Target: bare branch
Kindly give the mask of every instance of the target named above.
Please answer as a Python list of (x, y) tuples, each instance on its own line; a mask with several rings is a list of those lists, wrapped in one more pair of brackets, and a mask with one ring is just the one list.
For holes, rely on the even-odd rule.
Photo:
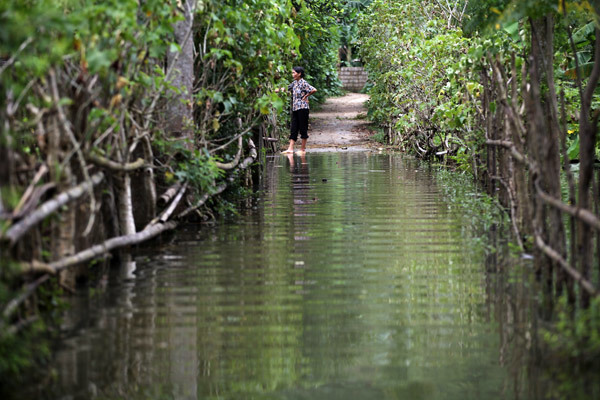
[(159, 216), (155, 218), (148, 224), (146, 228), (158, 222), (166, 222), (172, 214), (178, 205), (187, 189), (188, 184), (187, 182), (181, 186), (178, 191), (175, 197), (168, 208), (163, 211)]
[(521, 250), (525, 248), (524, 247), (521, 237), (520, 231), (517, 225), (516, 204), (515, 196), (514, 192), (512, 188), (502, 177), (496, 176), (490, 176), (490, 178), (499, 182), (503, 185), (509, 197), (511, 213), (511, 224), (518, 244)]
[(504, 77), (500, 69), (498, 61), (494, 62), (492, 59), (488, 59), (489, 63), (491, 64), (495, 74), (502, 101), (505, 107), (506, 114), (510, 118), (514, 125), (517, 129), (520, 137), (526, 137), (526, 131), (525, 127), (522, 122), (517, 116), (519, 115), (516, 109), (514, 109), (514, 103), (508, 100), (508, 96)]
[(90, 161), (97, 165), (108, 169), (113, 171), (120, 172), (128, 172), (143, 168), (147, 166), (142, 158), (138, 158), (135, 162), (124, 164), (117, 162), (101, 156), (97, 154), (90, 153), (85, 157)]
[(86, 262), (108, 253), (112, 250), (141, 243), (154, 237), (165, 231), (173, 229), (178, 225), (175, 221), (170, 221), (164, 224), (154, 224), (139, 232), (132, 234), (112, 238), (100, 244), (91, 247), (76, 254), (48, 264), (40, 263), (34, 263), (23, 269), (23, 272), (50, 272), (54, 274), (66, 268)]
[(48, 168), (46, 164), (42, 164), (42, 165), (36, 174), (23, 195), (20, 200), (18, 204), (13, 211), (13, 214), (18, 214), (27, 201), (31, 195), (37, 183), (42, 177), (42, 176), (48, 172)]
[(160, 197), (159, 200), (162, 204), (160, 205), (166, 205), (178, 192), (181, 186), (181, 182), (177, 182), (177, 183), (168, 188)]
[[(49, 73), (50, 79), (52, 96), (57, 110), (62, 130), (66, 133), (73, 145), (78, 157), (82, 173), (86, 181), (90, 182), (90, 178), (84, 156), (81, 150), (81, 144), (77, 142), (76, 138), (70, 127), (71, 125), (67, 119), (61, 105), (57, 86), (55, 73), (53, 69), (50, 69)], [(87, 225), (83, 233), (83, 236), (87, 236), (91, 230), (94, 222), (96, 210), (96, 200), (91, 186), (88, 186), (88, 193), (90, 197), (90, 210), (91, 210)]]
[(535, 234), (536, 245), (543, 253), (561, 266), (575, 281), (579, 283), (581, 287), (587, 291), (590, 295), (596, 296), (599, 294), (597, 290), (592, 283), (585, 279), (581, 273), (574, 268), (569, 265), (567, 261), (563, 259), (561, 255), (545, 243), (539, 234)]
[(0, 68), (0, 76), (1, 76), (3, 72), (13, 64), (19, 54), (33, 41), (33, 37), (30, 37), (25, 40), (11, 58), (4, 63)]
[(587, 224), (593, 228), (600, 232), (600, 220), (595, 214), (588, 210), (577, 207), (574, 207), (564, 203), (561, 199), (557, 199), (543, 191), (536, 181), (536, 191), (537, 193), (543, 201), (560, 210), (574, 217)]
[(38, 287), (49, 279), (49, 275), (44, 275), (36, 280), (36, 281), (31, 283), (26, 286), (24, 291), (18, 296), (10, 301), (4, 309), (2, 314), (5, 319), (8, 319), (27, 298), (33, 294)]
[(18, 223), (14, 225), (3, 235), (0, 238), (9, 240), (12, 246), (26, 233), (34, 226), (56, 211), (61, 207), (79, 198), (90, 191), (93, 187), (99, 184), (104, 178), (103, 172), (99, 172), (91, 177), (89, 181), (86, 181), (62, 193), (41, 205), (41, 206)]
[(517, 150), (513, 142), (509, 141), (501, 140), (491, 140), (487, 139), (485, 143), (489, 145), (504, 147), (510, 150), (511, 154), (515, 160), (527, 166), (532, 170), (535, 170), (534, 166), (528, 158)]
[(218, 168), (226, 170), (230, 170), (236, 167), (238, 164), (240, 160), (242, 151), (242, 136), (238, 134), (238, 150), (235, 157), (233, 161), (226, 163), (215, 162)]
[(200, 207), (211, 197), (218, 194), (222, 193), (228, 186), (225, 182), (215, 189), (210, 193), (205, 193), (196, 203), (177, 215), (177, 218), (180, 219), (186, 216)]

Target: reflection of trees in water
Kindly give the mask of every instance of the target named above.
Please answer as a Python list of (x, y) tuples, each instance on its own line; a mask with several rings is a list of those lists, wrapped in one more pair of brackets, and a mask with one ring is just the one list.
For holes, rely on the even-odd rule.
[[(531, 294), (540, 292), (531, 288), (534, 283), (530, 272), (523, 264), (522, 260), (517, 262), (505, 252), (497, 251), (486, 255), (486, 272), (487, 314), (497, 323), (500, 342), (499, 363), (509, 371), (509, 380), (504, 382), (505, 393), (512, 393), (514, 398), (540, 399), (551, 398), (588, 399), (600, 397), (600, 382), (598, 378), (598, 364), (583, 367), (575, 361), (558, 358), (545, 346), (540, 332), (546, 324), (547, 313), (542, 300), (536, 298)], [(495, 226), (488, 231), (487, 235), (493, 248), (498, 249), (506, 249), (505, 241), (506, 233), (499, 232)]]
[[(198, 363), (196, 310), (194, 288), (187, 286), (185, 301), (169, 292), (168, 285), (157, 274), (157, 268), (144, 268), (142, 283), (135, 274), (136, 264), (129, 255), (123, 254), (115, 278), (119, 286), (107, 292), (75, 299), (63, 323), (63, 329), (75, 332), (76, 336), (64, 339), (61, 348), (57, 351), (53, 366), (60, 373), (51, 388), (44, 388), (39, 399), (60, 397), (66, 393), (73, 399), (88, 399), (98, 397), (109, 399), (143, 399), (164, 398), (195, 399), (197, 390)], [(175, 264), (171, 260), (168, 265), (172, 268)]]
[[(218, 229), (206, 240), (187, 238), (203, 255), (184, 258), (198, 264), (190, 266), (158, 254), (133, 274), (134, 261), (124, 262), (118, 288), (96, 298), (86, 298), (74, 322), (96, 332), (66, 340), (57, 362), (60, 384), (81, 400), (96, 392), (107, 398), (243, 398), (273, 393), (273, 398), (335, 398), (332, 394), (348, 398), (430, 398), (440, 395), (438, 383), (480, 375), (483, 383), (461, 382), (446, 390), (447, 399), (497, 385), (499, 364), (509, 371), (503, 382), (505, 398), (543, 398), (548, 391), (548, 361), (535, 342), (537, 325), (526, 279), (515, 279), (502, 253), (488, 254), (484, 286), (479, 266), (466, 265), (463, 251), (451, 252), (461, 234), (443, 218), (446, 205), (436, 200), (439, 195), (428, 170), (393, 157), (361, 155), (324, 158), (310, 154), (303, 159), (298, 155), (277, 160), (280, 169), (270, 165), (265, 196), (269, 203), (250, 224)], [(393, 218), (403, 222), (388, 233), (414, 253), (397, 252), (391, 247), (369, 252), (364, 248), (372, 234), (382, 233)], [(498, 249), (505, 248), (494, 228), (489, 230), (491, 245)], [(394, 255), (382, 262), (371, 258), (377, 251)], [(350, 204), (360, 204), (360, 218), (352, 219)], [(323, 231), (337, 241), (320, 246)], [(384, 217), (380, 214), (391, 198), (395, 200)], [(187, 248), (180, 242), (174, 254), (185, 254)], [(378, 270), (376, 274), (361, 275), (366, 267)], [(85, 320), (90, 307), (95, 321)], [(482, 335), (500, 339), (496, 341), (480, 340)], [(357, 383), (343, 380), (349, 376), (359, 378)], [(376, 356), (388, 364), (375, 364)], [(352, 172), (359, 164), (362, 175)], [(492, 362), (493, 368), (480, 370)], [(493, 342), (494, 349), (484, 348)]]

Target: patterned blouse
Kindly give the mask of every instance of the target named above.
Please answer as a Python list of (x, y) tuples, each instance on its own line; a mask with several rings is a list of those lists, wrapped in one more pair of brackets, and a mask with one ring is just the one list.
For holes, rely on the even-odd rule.
[(300, 109), (309, 109), (309, 105), (308, 101), (303, 101), (302, 97), (315, 89), (302, 78), (291, 82), (288, 87), (292, 94), (292, 111), (296, 111)]

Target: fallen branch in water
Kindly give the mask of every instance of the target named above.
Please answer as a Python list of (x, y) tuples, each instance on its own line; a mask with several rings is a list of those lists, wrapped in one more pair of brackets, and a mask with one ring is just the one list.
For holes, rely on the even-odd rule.
[(182, 198), (186, 191), (188, 186), (187, 181), (184, 185), (180, 186), (176, 196), (174, 198), (169, 207), (164, 210), (160, 215), (156, 217), (151, 221), (150, 221), (146, 227), (148, 227), (158, 222), (166, 222), (170, 217), (177, 207)]
[(51, 263), (33, 262), (23, 267), (23, 272), (44, 272), (54, 274), (66, 268), (91, 260), (100, 256), (106, 254), (115, 249), (137, 244), (152, 238), (165, 231), (173, 229), (177, 226), (177, 222), (172, 221), (162, 224), (155, 224), (146, 228), (139, 232), (133, 234), (111, 238), (100, 244), (96, 245), (72, 255)]
[(177, 182), (177, 183), (168, 188), (160, 197), (159, 200), (159, 205), (164, 206), (170, 202), (173, 197), (177, 194), (181, 186), (181, 183)]

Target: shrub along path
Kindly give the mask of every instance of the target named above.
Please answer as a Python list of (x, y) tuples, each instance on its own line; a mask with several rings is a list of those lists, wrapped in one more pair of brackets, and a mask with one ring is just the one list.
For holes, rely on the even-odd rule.
[(365, 102), (370, 98), (367, 94), (349, 93), (341, 97), (329, 98), (320, 109), (310, 113), (309, 138), (307, 145), (307, 152), (328, 151), (365, 151), (369, 149), (369, 144), (368, 140), (369, 132), (368, 128), (369, 124), (366, 118)]

